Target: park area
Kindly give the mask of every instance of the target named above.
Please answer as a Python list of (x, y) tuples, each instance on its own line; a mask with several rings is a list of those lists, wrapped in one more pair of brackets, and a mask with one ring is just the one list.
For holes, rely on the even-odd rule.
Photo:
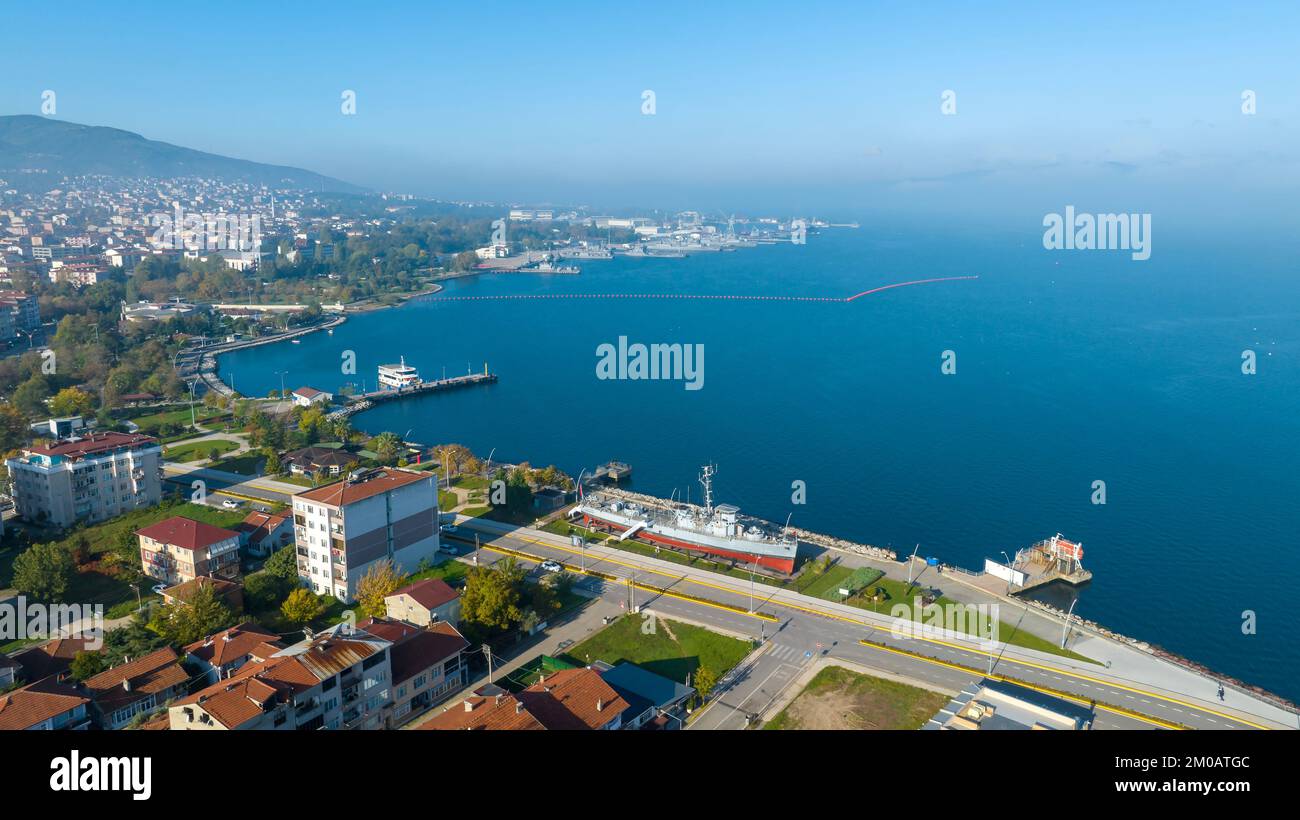
[(774, 718), (765, 725), (764, 729), (785, 730), (917, 730), (949, 700), (948, 695), (851, 671), (840, 666), (827, 666), (818, 672), (801, 693)]
[(742, 660), (752, 649), (752, 642), (727, 636), (700, 627), (646, 614), (649, 617), (629, 614), (571, 648), (562, 659), (582, 667), (600, 660), (614, 666), (622, 661), (632, 662), (647, 670), (684, 684), (695, 679), (699, 669), (706, 669), (713, 680), (717, 680)]

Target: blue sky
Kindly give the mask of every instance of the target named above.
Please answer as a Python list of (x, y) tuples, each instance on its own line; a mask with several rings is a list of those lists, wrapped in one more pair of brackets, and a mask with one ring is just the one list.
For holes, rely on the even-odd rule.
[[(1189, 198), (1211, 195), (1258, 209), (1290, 207), (1300, 169), (1296, 162), (1300, 29), (1294, 4), (1259, 4), (1244, 10), (1208, 3), (971, 4), (765, 3), (500, 3), (384, 2), (367, 5), (317, 3), (117, 3), (7, 4), (5, 47), (0, 53), (0, 113), (39, 113), (41, 91), (56, 90), (59, 119), (124, 128), (172, 143), (255, 160), (302, 166), (375, 188), (451, 198), (615, 205), (919, 210), (1063, 207), (1068, 199), (1082, 208), (1190, 207)], [(942, 115), (939, 95), (948, 88), (957, 93), (957, 115)], [(1258, 114), (1241, 115), (1242, 90), (1257, 92)], [(340, 93), (357, 92), (357, 115), (340, 114)], [(655, 91), (657, 114), (641, 115), (641, 93)]]

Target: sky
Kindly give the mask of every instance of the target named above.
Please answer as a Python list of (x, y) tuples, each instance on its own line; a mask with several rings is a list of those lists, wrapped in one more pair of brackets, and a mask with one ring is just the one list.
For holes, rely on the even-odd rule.
[[(936, 216), (1080, 209), (1270, 214), (1286, 225), (1300, 173), (1295, 150), (1300, 109), (1300, 12), (1296, 4), (1132, 3), (636, 3), (381, 2), (365, 5), (320, 3), (112, 4), (66, 1), (57, 4), (5, 3), (5, 46), (0, 52), (0, 114), (40, 113), (42, 91), (56, 91), (57, 119), (127, 129), (155, 139), (230, 156), (303, 167), (372, 188), (455, 200), (738, 210), (909, 211)], [(356, 114), (341, 112), (343, 92), (355, 91)], [(1242, 93), (1254, 91), (1256, 114), (1242, 114)], [(942, 111), (944, 91), (954, 91), (956, 114)], [(642, 113), (646, 90), (654, 92), (655, 112)]]

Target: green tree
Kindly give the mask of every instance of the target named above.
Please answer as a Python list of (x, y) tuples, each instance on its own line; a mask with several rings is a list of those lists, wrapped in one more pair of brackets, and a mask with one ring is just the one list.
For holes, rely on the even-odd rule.
[(36, 373), (19, 385), (14, 391), (12, 398), (14, 404), (25, 414), (32, 417), (39, 417), (47, 415), (48, 409), (45, 402), (51, 395), (50, 384), (43, 374)]
[(388, 464), (395, 462), (403, 447), (401, 438), (394, 433), (386, 431), (376, 436), (370, 441), (369, 446), (376, 454), (381, 462)]
[(69, 667), (72, 677), (78, 681), (84, 681), (105, 669), (103, 657), (99, 652), (82, 650), (76, 653)]
[(14, 559), (12, 584), (15, 589), (37, 600), (57, 603), (62, 601), (74, 570), (73, 560), (68, 550), (54, 543), (37, 543)]
[(376, 618), (385, 616), (387, 611), (385, 598), (393, 593), (402, 586), (402, 579), (395, 570), (390, 560), (385, 560), (372, 565), (357, 582), (357, 597), (363, 614)]
[(263, 564), (263, 570), (281, 579), (291, 585), (297, 585), (299, 581), (296, 552), (291, 546), (286, 546), (273, 553)]
[(91, 414), (94, 402), (91, 395), (75, 387), (68, 387), (61, 390), (50, 400), (49, 407), (54, 416), (58, 417), (69, 416), (86, 416)]
[(187, 600), (156, 608), (149, 625), (170, 643), (177, 645), (189, 644), (230, 626), (235, 622), (235, 615), (225, 603), (211, 584), (200, 584)]
[(707, 699), (717, 682), (717, 676), (713, 671), (706, 667), (700, 665), (695, 672), (692, 683), (702, 700)]
[(308, 623), (323, 614), (325, 607), (321, 599), (305, 587), (300, 587), (293, 590), (284, 601), (281, 607), (281, 612), (290, 622), (300, 626)]
[(488, 629), (505, 630), (522, 619), (519, 589), (510, 582), (505, 574), (490, 567), (476, 567), (469, 570), (462, 598), (462, 617), (465, 621)]
[(22, 412), (12, 404), (5, 402), (0, 402), (0, 453), (6, 453), (19, 447), (27, 440), (28, 426)]

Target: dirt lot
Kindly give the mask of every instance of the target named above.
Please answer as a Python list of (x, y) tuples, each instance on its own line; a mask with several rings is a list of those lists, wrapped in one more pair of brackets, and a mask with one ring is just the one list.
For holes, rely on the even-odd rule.
[(838, 666), (828, 666), (820, 671), (797, 697), (764, 728), (771, 729), (842, 730), (914, 730), (923, 725), (949, 698), (945, 695), (895, 682), (856, 673)]

